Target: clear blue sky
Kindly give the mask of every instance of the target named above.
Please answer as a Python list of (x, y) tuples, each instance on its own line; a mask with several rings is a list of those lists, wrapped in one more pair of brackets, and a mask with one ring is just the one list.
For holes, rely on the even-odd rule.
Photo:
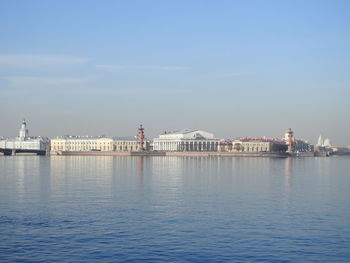
[(31, 133), (50, 137), (66, 134), (96, 135), (103, 134), (114, 136), (135, 135), (138, 124), (143, 123), (150, 138), (165, 130), (174, 130), (184, 128), (203, 129), (214, 133), (217, 137), (230, 138), (241, 136), (262, 136), (281, 137), (285, 129), (291, 127), (295, 132), (296, 136), (314, 142), (320, 134), (331, 139), (336, 144), (350, 144), (349, 132), (350, 94), (350, 1), (127, 1), (11, 1), (0, 2), (0, 136), (15, 136), (23, 117), (27, 118)]

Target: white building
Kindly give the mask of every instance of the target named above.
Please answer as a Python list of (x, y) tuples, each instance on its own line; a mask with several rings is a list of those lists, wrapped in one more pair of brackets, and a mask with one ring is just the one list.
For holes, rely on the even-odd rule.
[(153, 143), (153, 150), (160, 151), (176, 151), (180, 152), (185, 151), (217, 151), (218, 147), (219, 139), (215, 138), (213, 134), (205, 131), (200, 130), (196, 130), (182, 129), (184, 130), (173, 132), (166, 133), (160, 134), (158, 138), (154, 138)]
[(0, 140), (0, 149), (1, 149), (5, 152), (8, 150), (19, 152), (44, 152), (49, 151), (50, 143), (50, 142), (48, 138), (40, 137), (41, 136), (35, 137), (29, 137), (29, 133), (26, 125), (27, 125), (25, 120), (22, 121), (21, 127), (19, 131), (19, 135), (17, 138), (13, 139), (6, 139)]

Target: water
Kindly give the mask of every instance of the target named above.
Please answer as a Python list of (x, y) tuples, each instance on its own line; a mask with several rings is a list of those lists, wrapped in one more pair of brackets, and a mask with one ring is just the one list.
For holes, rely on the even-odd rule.
[(0, 261), (17, 262), (219, 262), (350, 262), (350, 157), (342, 157), (290, 159), (248, 158), (228, 158), (129, 157), (67, 156), (41, 157), (37, 156), (18, 156), (14, 157), (0, 157)]

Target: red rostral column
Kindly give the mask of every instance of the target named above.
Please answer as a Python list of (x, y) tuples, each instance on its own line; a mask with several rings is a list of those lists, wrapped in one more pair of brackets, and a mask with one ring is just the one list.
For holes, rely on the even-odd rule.
[(292, 152), (293, 148), (293, 132), (290, 127), (286, 132), (286, 137), (288, 145), (288, 152)]
[(139, 149), (142, 150), (143, 148), (144, 131), (144, 128), (142, 126), (142, 124), (141, 124), (138, 130), (139, 132), (138, 136), (139, 138)]

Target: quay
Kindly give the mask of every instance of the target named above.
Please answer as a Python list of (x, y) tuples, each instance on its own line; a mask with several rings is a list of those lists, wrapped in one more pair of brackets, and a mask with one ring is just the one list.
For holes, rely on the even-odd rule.
[(125, 152), (103, 151), (53, 151), (49, 152), (45, 151), (40, 151), (36, 152), (32, 150), (26, 151), (27, 150), (21, 151), (4, 151), (0, 149), (0, 155), (35, 155), (58, 156), (142, 156), (146, 157), (148, 156), (152, 157), (156, 156), (175, 157), (258, 157), (281, 158), (286, 158), (290, 157), (294, 158), (303, 157), (328, 157), (334, 155), (350, 155), (350, 154), (336, 154), (338, 153), (331, 154), (312, 152), (291, 153), (285, 152), (219, 152), (176, 152), (154, 151), (146, 151), (140, 152), (136, 151), (132, 152)]
[(166, 156), (166, 152), (145, 152), (139, 151), (129, 152), (125, 152), (105, 151), (51, 151), (50, 154), (52, 156), (56, 156), (54, 155), (61, 156)]
[(272, 152), (252, 153), (248, 153), (240, 152), (242, 153), (232, 152), (168, 152), (160, 151), (138, 152), (122, 152), (104, 151), (100, 152), (90, 151), (91, 152), (83, 151), (69, 151), (61, 152), (51, 151), (50, 155), (75, 156), (156, 156), (179, 157), (265, 157), (286, 158), (291, 156), (287, 153), (283, 152), (279, 153)]

